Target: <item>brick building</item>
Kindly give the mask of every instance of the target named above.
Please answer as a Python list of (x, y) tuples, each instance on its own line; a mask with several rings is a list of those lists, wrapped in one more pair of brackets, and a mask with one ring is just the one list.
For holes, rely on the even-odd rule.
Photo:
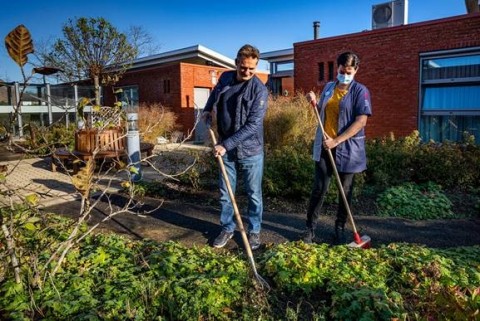
[[(191, 131), (195, 123), (195, 117), (200, 114), (211, 91), (222, 73), (227, 70), (235, 69), (235, 61), (200, 45), (194, 46), (143, 58), (137, 59), (114, 88), (123, 88), (121, 100), (127, 101), (134, 104), (143, 103), (159, 103), (166, 107), (170, 108), (177, 114), (184, 133)], [(195, 131), (194, 140), (203, 142), (205, 131), (203, 122), (199, 122)], [(112, 105), (115, 100), (113, 90), (106, 88), (104, 92), (105, 105)], [(268, 74), (260, 71), (258, 75), (263, 82), (267, 82)]]
[(293, 47), (289, 49), (279, 50), (267, 52), (261, 54), (261, 59), (268, 61), (270, 73), (267, 85), (272, 95), (275, 96), (281, 95), (286, 96), (294, 94), (294, 54)]
[(305, 92), (312, 90), (319, 93), (326, 83), (336, 77), (336, 58), (339, 53), (349, 50), (356, 52), (361, 58), (360, 68), (356, 78), (370, 89), (372, 100), (373, 114), (367, 126), (367, 136), (372, 137), (380, 137), (392, 132), (397, 136), (404, 136), (419, 128), (423, 140), (435, 139), (435, 141), (452, 140), (462, 140), (463, 131), (475, 135), (477, 143), (480, 143), (480, 13), (473, 13), (449, 18), (366, 31), (339, 36), (294, 43), (294, 77), (295, 92)]
[(11, 91), (8, 86), (3, 85), (5, 84), (0, 78), (0, 105), (11, 105)]

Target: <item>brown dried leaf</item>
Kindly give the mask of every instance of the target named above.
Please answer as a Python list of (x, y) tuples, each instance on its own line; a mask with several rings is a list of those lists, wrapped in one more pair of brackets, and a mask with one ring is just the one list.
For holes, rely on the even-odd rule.
[(85, 167), (79, 170), (77, 174), (72, 176), (72, 183), (78, 192), (82, 194), (84, 197), (88, 197), (90, 191), (93, 187), (93, 177), (95, 165), (93, 158), (89, 158), (89, 159), (86, 163)]
[(33, 43), (30, 33), (27, 28), (23, 25), (19, 25), (13, 30), (5, 37), (5, 45), (8, 52), (11, 58), (21, 67), (22, 67), (27, 63), (28, 59), (27, 55), (34, 52)]

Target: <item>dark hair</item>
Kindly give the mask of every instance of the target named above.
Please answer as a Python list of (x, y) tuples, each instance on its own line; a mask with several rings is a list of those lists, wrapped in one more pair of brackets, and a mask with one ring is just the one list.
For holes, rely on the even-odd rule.
[(254, 58), (259, 60), (260, 58), (260, 53), (258, 49), (252, 45), (246, 44), (240, 48), (237, 54), (237, 59), (246, 58)]
[(337, 59), (337, 66), (352, 67), (356, 69), (357, 69), (360, 63), (360, 59), (359, 58), (355, 53), (347, 51), (340, 54)]

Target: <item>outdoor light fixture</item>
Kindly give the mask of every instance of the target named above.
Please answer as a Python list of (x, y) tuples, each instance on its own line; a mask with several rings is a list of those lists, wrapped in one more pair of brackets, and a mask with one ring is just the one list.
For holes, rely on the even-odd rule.
[(128, 166), (131, 170), (131, 182), (137, 182), (142, 179), (141, 166), (140, 137), (138, 127), (138, 117), (139, 105), (131, 105), (126, 108), (127, 128), (127, 149), (129, 162)]
[(211, 83), (214, 85), (218, 84), (217, 83), (217, 71), (215, 70), (211, 70), (209, 71), (211, 78)]

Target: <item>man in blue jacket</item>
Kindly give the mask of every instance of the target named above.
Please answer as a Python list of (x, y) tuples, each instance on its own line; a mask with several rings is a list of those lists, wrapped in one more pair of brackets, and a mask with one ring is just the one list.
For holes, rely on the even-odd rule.
[[(235, 59), (236, 70), (224, 72), (212, 92), (204, 108), (203, 119), (208, 122), (212, 119), (212, 111), (216, 112), (219, 141), (214, 148), (215, 156), (222, 156), (228, 178), (235, 193), (237, 178), (237, 170), (241, 172), (243, 178), (248, 199), (249, 239), (250, 246), (254, 250), (260, 246), (260, 234), (263, 210), (262, 187), (264, 156), (263, 122), (267, 108), (268, 96), (267, 88), (255, 74), (260, 56), (258, 49), (248, 44), (240, 48)], [(225, 181), (220, 173), (219, 181), (221, 213), (220, 221), (222, 226), (222, 231), (214, 241), (213, 246), (217, 248), (224, 247), (233, 236), (236, 225), (234, 219), (234, 209), (228, 193)]]

